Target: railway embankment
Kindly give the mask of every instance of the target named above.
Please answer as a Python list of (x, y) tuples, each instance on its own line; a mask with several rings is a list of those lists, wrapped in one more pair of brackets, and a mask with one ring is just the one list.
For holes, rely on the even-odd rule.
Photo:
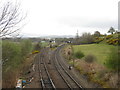
[[(77, 69), (79, 73), (87, 78), (87, 81), (91, 82), (92, 84), (92, 82), (99, 85), (100, 87), (105, 88), (115, 88), (119, 87), (119, 81), (118, 77), (119, 77), (118, 73), (118, 69), (115, 69), (114, 67), (111, 69), (110, 65), (111, 65), (115, 66), (113, 65), (116, 63), (116, 64), (119, 63), (118, 61), (117, 63), (118, 52), (118, 46), (115, 46), (103, 44), (88, 44), (84, 45), (77, 45), (69, 46), (71, 45), (64, 47), (64, 49), (62, 51), (63, 54), (62, 55), (66, 58), (66, 62), (73, 66)], [(111, 58), (114, 62), (110, 64), (109, 65), (109, 67), (107, 67), (108, 63), (108, 59), (110, 63)], [(83, 57), (77, 57), (81, 55), (78, 54), (83, 54)], [(116, 66), (116, 67), (118, 66), (114, 65)]]

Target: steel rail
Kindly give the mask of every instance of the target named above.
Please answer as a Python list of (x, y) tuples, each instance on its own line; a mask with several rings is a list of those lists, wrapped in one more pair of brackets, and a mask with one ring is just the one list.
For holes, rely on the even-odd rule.
[(39, 66), (38, 66), (40, 74), (39, 72), (39, 74), (42, 88), (44, 89), (45, 88), (49, 88), (45, 86), (47, 85), (44, 85), (47, 83), (44, 83), (44, 79), (42, 75), (42, 70), (40, 69), (41, 67), (40, 63), (41, 65), (41, 61), (42, 62), (44, 66), (45, 71), (50, 82), (51, 86), (51, 88), (53, 88), (55, 90), (56, 88), (51, 78), (47, 68), (45, 62), (43, 62), (43, 58), (40, 54), (39, 57), (38, 61), (39, 60), (38, 64)]
[[(57, 53), (59, 53), (59, 50), (57, 49), (55, 54), (55, 59), (56, 61), (61, 66), (65, 73), (68, 75), (68, 77), (70, 77), (70, 78), (78, 86), (78, 88), (83, 89), (83, 87), (68, 73), (68, 71), (64, 68), (64, 66), (60, 63), (60, 61), (58, 60), (58, 58), (57, 58)], [(69, 83), (69, 88), (72, 88)], [(61, 74), (62, 75), (62, 74)], [(63, 77), (63, 76), (62, 76)], [(67, 82), (68, 83), (68, 82)]]
[[(65, 78), (57, 67), (56, 63), (55, 66), (59, 74), (67, 85), (70, 89), (72, 89), (71, 85), (69, 83)], [(55, 60), (57, 60), (56, 55), (55, 53)], [(55, 62), (54, 61), (54, 63), (55, 63)], [(58, 63), (58, 62), (57, 61), (57, 63)]]

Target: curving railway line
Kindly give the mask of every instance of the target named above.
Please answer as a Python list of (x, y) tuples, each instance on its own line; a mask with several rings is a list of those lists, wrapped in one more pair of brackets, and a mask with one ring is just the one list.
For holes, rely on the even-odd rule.
[[(69, 73), (69, 69), (63, 65), (61, 58), (60, 54), (59, 56), (60, 49), (61, 51), (62, 46), (58, 47), (56, 50), (50, 51), (49, 48), (45, 48), (41, 51), (43, 52), (39, 54), (35, 57), (36, 65), (36, 72), (37, 70), (36, 75), (38, 72), (38, 76), (37, 74), (36, 79), (38, 79), (38, 82), (40, 86), (40, 88), (44, 89), (49, 88), (54, 89), (54, 90), (58, 88), (66, 88), (71, 90), (75, 88), (83, 90), (83, 88), (76, 80), (73, 75)], [(49, 58), (48, 59), (49, 55), (48, 53), (51, 53), (51, 57)], [(48, 64), (50, 58), (51, 62), (51, 64)]]
[(60, 59), (59, 52), (61, 48), (62, 47), (58, 47), (55, 52), (54, 57), (54, 64), (56, 68), (56, 70), (57, 70), (59, 74), (62, 78), (68, 87), (69, 89), (78, 88), (83, 90), (83, 88), (73, 77), (66, 69), (62, 64), (60, 61), (62, 61)]

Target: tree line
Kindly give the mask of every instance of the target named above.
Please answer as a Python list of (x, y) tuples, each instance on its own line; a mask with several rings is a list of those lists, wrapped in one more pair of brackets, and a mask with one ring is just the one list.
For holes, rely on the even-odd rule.
[[(88, 33), (86, 32), (84, 33), (80, 36), (78, 36), (78, 33), (77, 33), (75, 38), (71, 39), (71, 42), (74, 44), (78, 45), (82, 44), (86, 44), (99, 43), (105, 40), (106, 42), (106, 43), (114, 45), (120, 45), (119, 41), (120, 41), (119, 37), (120, 33), (119, 35), (120, 32), (117, 31), (112, 27), (111, 26), (107, 33), (111, 33), (111, 35), (104, 34), (104, 35), (99, 32), (100, 31), (95, 31), (94, 34)], [(114, 36), (115, 33), (116, 35), (116, 37), (112, 37)]]

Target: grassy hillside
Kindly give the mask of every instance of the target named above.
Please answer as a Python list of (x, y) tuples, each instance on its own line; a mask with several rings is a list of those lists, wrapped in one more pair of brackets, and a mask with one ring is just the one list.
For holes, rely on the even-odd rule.
[[(74, 45), (73, 47), (74, 53), (78, 51), (82, 51), (85, 55), (85, 56), (91, 54), (95, 56), (97, 60), (97, 62), (101, 63), (102, 65), (104, 63), (107, 58), (107, 56), (111, 53), (111, 49), (114, 49), (118, 47), (116, 46), (104, 44), (87, 44), (85, 45)], [(83, 56), (83, 58), (84, 58), (84, 57)]]
[[(88, 81), (89, 80), (98, 84), (102, 86), (100, 87), (107, 88), (115, 88), (119, 86), (118, 81), (118, 75), (117, 71), (120, 70), (120, 65), (119, 67), (120, 61), (118, 61), (118, 55), (120, 52), (118, 49), (120, 46), (119, 41), (118, 34), (112, 34), (114, 35), (109, 35), (105, 36), (105, 35), (99, 37), (95, 37), (95, 42), (97, 42), (93, 44), (75, 45), (69, 45), (65, 47), (63, 51), (64, 51), (64, 55), (68, 60), (68, 62), (72, 65), (82, 74), (88, 77)], [(82, 54), (82, 58), (81, 56)]]
[[(118, 57), (117, 50), (118, 50), (118, 46), (111, 45), (99, 43), (100, 44), (94, 44), (78, 45), (73, 45), (71, 50), (71, 46), (67, 46), (64, 50), (65, 56), (70, 60), (68, 61), (72, 66), (73, 64), (73, 58), (74, 60), (74, 67), (82, 74), (88, 77), (88, 81), (89, 80), (100, 85), (102, 86), (100, 87), (107, 88), (114, 88), (118, 87), (118, 74), (119, 73), (115, 72), (116, 68), (120, 62), (118, 62), (116, 57)], [(85, 54), (84, 55), (84, 57), (80, 58), (76, 57), (76, 53), (79, 53), (77, 52)], [(93, 59), (94, 59), (95, 56), (95, 60), (92, 62), (88, 62), (88, 60)], [(70, 55), (67, 53), (71, 52)], [(72, 56), (72, 58), (70, 58), (68, 57)], [(88, 57), (87, 59), (85, 58)], [(114, 66), (115, 64), (115, 68)]]
[(119, 45), (120, 45), (119, 40), (120, 42), (120, 37), (119, 39), (120, 35), (120, 34), (114, 34), (105, 36), (104, 35), (99, 37), (95, 37), (95, 42), (98, 43), (103, 44), (116, 45), (114, 46)]

